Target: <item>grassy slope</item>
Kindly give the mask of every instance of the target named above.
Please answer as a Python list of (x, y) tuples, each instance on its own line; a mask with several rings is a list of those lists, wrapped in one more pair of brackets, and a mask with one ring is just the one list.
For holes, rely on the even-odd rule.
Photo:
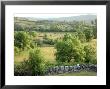
[(40, 47), (41, 54), (42, 54), (45, 60), (46, 61), (55, 62), (55, 53), (56, 49), (53, 47)]
[[(54, 47), (39, 47), (40, 50), (42, 55), (43, 55), (43, 56), (45, 60), (46, 61), (55, 62), (55, 51), (56, 51)], [(24, 51), (20, 53), (20, 55), (16, 56), (15, 57), (14, 62), (17, 63), (24, 61), (22, 60), (27, 60), (29, 55), (29, 51)]]
[(79, 72), (73, 73), (67, 73), (55, 75), (53, 76), (97, 76), (97, 73), (96, 72), (92, 72), (80, 71), (82, 72), (77, 73)]

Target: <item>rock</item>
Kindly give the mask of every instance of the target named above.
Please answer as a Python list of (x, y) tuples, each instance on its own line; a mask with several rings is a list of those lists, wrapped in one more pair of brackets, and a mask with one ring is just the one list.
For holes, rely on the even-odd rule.
[(55, 72), (58, 73), (59, 67), (57, 65), (55, 68)]
[(73, 66), (69, 66), (69, 72), (73, 72), (74, 71)]
[(59, 74), (67, 72), (66, 73), (74, 72), (78, 72), (82, 70), (90, 71), (94, 71), (97, 72), (97, 65), (91, 64), (81, 64), (79, 65), (78, 63), (77, 65), (71, 66), (57, 66), (48, 68), (46, 72), (45, 71), (45, 75), (48, 75)]
[(65, 72), (68, 72), (69, 68), (68, 66), (65, 66)]
[(59, 70), (58, 73), (63, 73), (64, 71), (64, 66), (59, 66)]

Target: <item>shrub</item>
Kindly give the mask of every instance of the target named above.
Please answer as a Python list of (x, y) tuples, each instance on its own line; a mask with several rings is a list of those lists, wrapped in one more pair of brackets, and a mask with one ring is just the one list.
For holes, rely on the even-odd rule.
[(44, 39), (43, 42), (45, 44), (54, 45), (55, 43), (56, 42), (52, 39), (46, 38), (48, 39)]
[(44, 73), (44, 69), (45, 67), (43, 58), (40, 53), (40, 50), (38, 49), (34, 49), (36, 50), (31, 50), (29, 54), (29, 65), (32, 71), (32, 74), (35, 75), (43, 75)]
[(24, 60), (24, 61), (18, 64), (15, 64), (14, 67), (14, 75), (17, 76), (31, 76), (32, 74), (32, 72), (29, 66), (29, 61), (28, 60)]
[(75, 35), (66, 34), (66, 36), (65, 34), (63, 40), (58, 41), (56, 45), (57, 52), (56, 53), (56, 60), (62, 62), (70, 62), (73, 58), (74, 60), (74, 61), (78, 62), (79, 61), (83, 61), (85, 56), (85, 52), (84, 51), (83, 46), (77, 36)]
[(29, 59), (22, 62), (18, 65), (15, 65), (14, 68), (14, 74), (17, 75), (23, 76), (27, 76), (32, 75), (30, 76), (40, 75), (44, 75), (45, 71), (45, 65), (42, 57), (40, 53), (40, 50), (38, 49), (34, 49), (36, 50), (31, 50), (29, 54)]
[(29, 34), (30, 35), (34, 37), (36, 37), (37, 33), (34, 31), (30, 31)]
[(84, 30), (84, 33), (86, 37), (86, 40), (89, 41), (94, 37), (93, 33), (93, 29), (89, 28), (91, 29), (88, 28)]
[(16, 32), (14, 35), (14, 46), (15, 46), (23, 50), (27, 47), (31, 46), (30, 45), (30, 38), (28, 34), (26, 33), (28, 32), (19, 31), (21, 32)]
[(69, 61), (73, 58), (73, 54), (72, 50), (73, 52), (72, 47), (72, 41), (58, 41), (56, 45), (57, 51), (56, 55), (56, 59), (57, 61), (66, 62), (66, 61), (71, 62)]
[(14, 46), (14, 54), (17, 55), (20, 53), (20, 49), (18, 47)]
[(84, 51), (86, 52), (85, 62), (87, 63), (91, 63), (96, 64), (97, 63), (96, 52), (96, 46), (91, 45), (93, 44), (89, 44), (84, 47)]

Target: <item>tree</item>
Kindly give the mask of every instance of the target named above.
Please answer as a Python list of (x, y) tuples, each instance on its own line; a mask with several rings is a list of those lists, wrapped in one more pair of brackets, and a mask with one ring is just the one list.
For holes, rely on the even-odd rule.
[(96, 54), (96, 45), (92, 44), (89, 44), (84, 47), (85, 54), (86, 52), (85, 62), (87, 63), (91, 63), (96, 64), (97, 63)]
[(78, 62), (79, 61), (83, 61), (85, 56), (85, 53), (83, 49), (83, 46), (77, 36), (68, 34), (65, 34), (63, 40), (58, 41), (56, 45), (57, 52), (56, 53), (56, 59), (57, 61), (66, 62), (70, 62), (73, 58), (74, 60), (74, 61)]
[(31, 46), (30, 45), (30, 38), (28, 34), (26, 33), (28, 32), (19, 31), (21, 32), (16, 32), (14, 35), (14, 46), (15, 46), (23, 50), (27, 47)]
[(67, 40), (69, 41), (58, 41), (56, 45), (57, 51), (56, 55), (56, 59), (57, 61), (66, 62), (70, 62), (71, 59), (73, 59), (73, 54), (72, 50), (73, 52), (72, 47), (72, 41), (70, 40), (71, 41)]
[(29, 54), (29, 66), (32, 71), (32, 75), (43, 75), (44, 73), (44, 67), (45, 69), (44, 65), (45, 67), (44, 61), (39, 49), (37, 48), (38, 49), (31, 50)]
[(90, 28), (88, 28), (84, 30), (84, 33), (86, 37), (86, 40), (89, 41), (94, 37), (93, 34), (93, 30)]
[(84, 43), (85, 41), (86, 43), (86, 37), (83, 31), (79, 30), (77, 30), (76, 35), (77, 37), (78, 35), (79, 40)]

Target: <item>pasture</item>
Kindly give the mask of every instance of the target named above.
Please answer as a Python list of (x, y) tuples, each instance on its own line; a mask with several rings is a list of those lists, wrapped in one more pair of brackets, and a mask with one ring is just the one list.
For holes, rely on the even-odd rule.
[[(87, 23), (84, 21), (65, 21), (67, 20), (62, 21), (58, 21), (54, 20), (50, 21), (49, 19), (47, 20), (29, 20), (29, 18), (25, 18), (15, 17), (14, 20), (14, 62), (15, 74), (18, 75), (35, 75), (33, 76), (40, 75), (45, 75), (44, 72), (45, 72), (47, 68), (55, 66), (65, 66), (79, 64), (97, 64), (97, 19), (90, 20), (90, 22), (87, 21)], [(96, 76), (96, 73), (92, 72), (88, 72), (82, 71), (79, 73), (67, 73), (55, 75), (56, 76)]]
[[(55, 55), (56, 49), (53, 47), (39, 47), (41, 54), (45, 60), (46, 61), (52, 62), (52, 63), (56, 61), (55, 59)], [(20, 55), (15, 56), (14, 60), (15, 58), (14, 62), (16, 63), (19, 63), (23, 61), (28, 59), (29, 57), (29, 49), (28, 51), (24, 51), (19, 54)]]
[(53, 76), (97, 76), (97, 73), (92, 71), (90, 72), (86, 71), (82, 71), (80, 72), (68, 73), (61, 74), (55, 75)]

